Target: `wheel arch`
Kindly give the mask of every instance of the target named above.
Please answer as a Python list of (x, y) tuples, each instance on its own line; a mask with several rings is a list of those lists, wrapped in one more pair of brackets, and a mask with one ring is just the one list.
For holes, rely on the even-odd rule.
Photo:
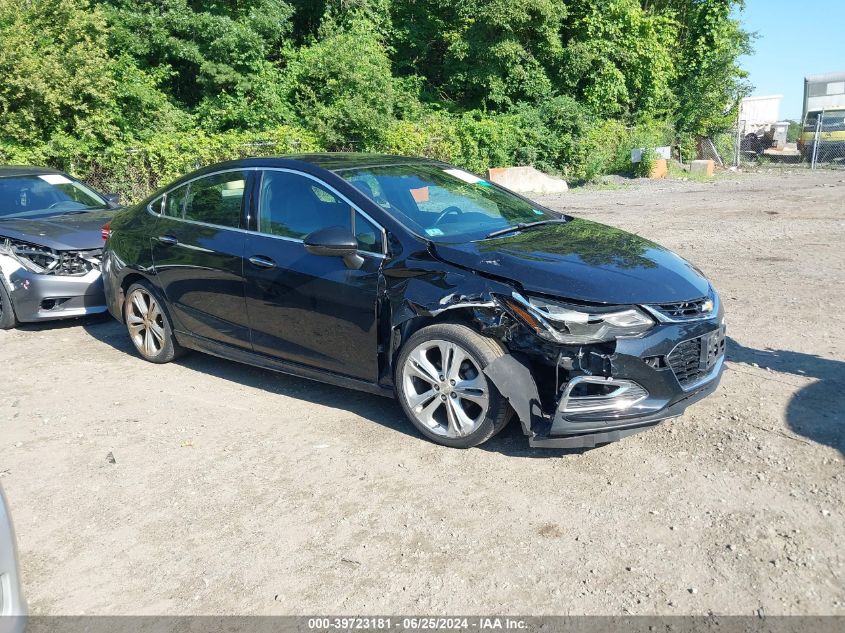
[(117, 312), (116, 316), (121, 322), (125, 322), (124, 315), (124, 305), (126, 296), (126, 292), (132, 284), (142, 281), (152, 284), (150, 278), (135, 270), (131, 270), (123, 276), (117, 289), (116, 304)]
[(418, 331), (426, 327), (437, 324), (452, 323), (464, 325), (469, 327), (480, 334), (482, 333), (480, 326), (471, 307), (461, 307), (443, 311), (437, 314), (418, 314), (411, 316), (400, 322), (392, 325), (389, 344), (389, 365), (384, 373), (386, 377), (392, 379), (397, 361), (402, 349), (409, 338)]

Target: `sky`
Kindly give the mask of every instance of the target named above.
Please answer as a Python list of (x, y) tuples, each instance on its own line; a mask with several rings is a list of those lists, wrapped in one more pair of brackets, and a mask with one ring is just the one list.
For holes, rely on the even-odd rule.
[(845, 71), (845, 0), (805, 0), (798, 2), (791, 0), (746, 0), (746, 7), (739, 15), (745, 29), (759, 34), (754, 43), (755, 54), (741, 58), (741, 66), (750, 73), (749, 81), (754, 85), (753, 96), (784, 94), (780, 112), (780, 119), (800, 119), (803, 107), (803, 80), (806, 75)]

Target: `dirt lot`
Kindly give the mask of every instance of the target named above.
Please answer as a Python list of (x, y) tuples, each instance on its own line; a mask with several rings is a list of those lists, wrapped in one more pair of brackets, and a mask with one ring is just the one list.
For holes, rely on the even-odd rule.
[(516, 424), (483, 448), (463, 451), (440, 448), (417, 437), (393, 401), (270, 373), (194, 353), (171, 366), (154, 367), (135, 356), (121, 327), (107, 318), (0, 333), (0, 477), (17, 524), (26, 593), (35, 614), (425, 613), (604, 614), (634, 613), (845, 614), (845, 333), (845, 172), (793, 173), (735, 174), (712, 183), (648, 182), (575, 192), (545, 200), (552, 206), (640, 233), (678, 251), (710, 275), (726, 303), (730, 338), (728, 371), (718, 392), (674, 421), (615, 444), (587, 451), (530, 451)]

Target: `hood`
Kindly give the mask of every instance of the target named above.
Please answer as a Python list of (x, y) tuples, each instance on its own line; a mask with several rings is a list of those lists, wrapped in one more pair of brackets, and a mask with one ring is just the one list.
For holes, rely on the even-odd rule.
[(113, 218), (117, 211), (113, 209), (34, 219), (12, 219), (0, 221), (0, 236), (24, 241), (58, 250), (90, 250), (104, 247), (101, 231), (103, 225)]
[(630, 233), (591, 221), (576, 218), (564, 224), (548, 225), (497, 238), (457, 244), (437, 243), (434, 248), (437, 256), (450, 263), (511, 280), (521, 285), (525, 290), (592, 303), (619, 304), (667, 303), (704, 297), (709, 293), (709, 282), (687, 262), (667, 249)]

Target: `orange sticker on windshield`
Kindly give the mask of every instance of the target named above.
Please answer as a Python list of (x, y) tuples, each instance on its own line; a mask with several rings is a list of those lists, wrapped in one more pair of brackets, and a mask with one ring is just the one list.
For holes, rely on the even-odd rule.
[(413, 198), (417, 203), (429, 201), (429, 186), (415, 189), (410, 189), (410, 192)]

